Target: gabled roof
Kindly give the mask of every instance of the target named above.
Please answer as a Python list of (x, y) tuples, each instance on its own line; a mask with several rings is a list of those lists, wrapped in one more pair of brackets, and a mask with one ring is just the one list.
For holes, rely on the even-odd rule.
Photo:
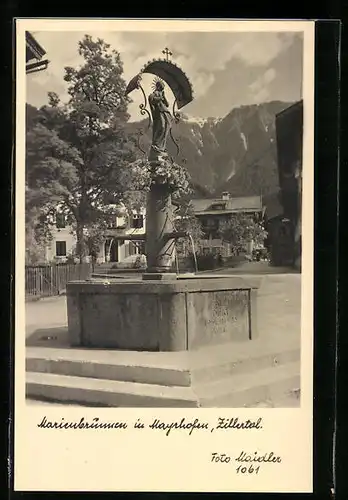
[(247, 197), (241, 197), (225, 199), (220, 198), (208, 199), (194, 199), (190, 202), (196, 215), (213, 214), (225, 214), (239, 212), (257, 212), (263, 209), (261, 196), (251, 196)]

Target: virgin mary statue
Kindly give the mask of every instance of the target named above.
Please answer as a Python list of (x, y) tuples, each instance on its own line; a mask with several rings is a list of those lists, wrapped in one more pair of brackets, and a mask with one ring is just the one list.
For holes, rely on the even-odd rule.
[(166, 151), (166, 142), (172, 123), (172, 116), (168, 108), (169, 104), (164, 93), (164, 83), (160, 80), (156, 80), (154, 83), (154, 91), (149, 96), (149, 103), (151, 111), (153, 123), (151, 154), (151, 156), (157, 155)]

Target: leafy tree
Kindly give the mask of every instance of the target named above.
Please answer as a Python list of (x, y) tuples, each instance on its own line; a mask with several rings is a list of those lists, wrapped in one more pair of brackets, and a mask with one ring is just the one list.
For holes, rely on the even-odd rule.
[[(27, 265), (34, 265), (44, 261), (44, 247), (47, 240), (44, 236), (43, 229), (44, 229), (41, 223), (42, 213), (42, 208), (44, 201), (39, 191), (30, 188), (26, 182), (25, 203), (26, 207), (25, 208), (25, 260)], [(38, 111), (36, 107), (26, 104), (26, 127), (28, 131), (33, 127), (38, 117)]]
[(121, 200), (129, 187), (125, 181), (124, 171), (129, 163), (134, 160), (134, 140), (125, 134), (125, 125), (129, 117), (127, 110), (129, 99), (125, 95), (125, 82), (122, 77), (123, 67), (119, 53), (101, 39), (93, 40), (91, 36), (86, 35), (78, 45), (78, 52), (84, 62), (80, 68), (66, 67), (64, 79), (68, 84), (69, 102), (64, 105), (55, 93), (49, 93), (49, 105), (41, 107), (37, 117), (32, 117), (27, 136), (27, 184), (29, 188), (39, 193), (45, 203), (44, 217), (46, 226), (53, 222), (52, 215), (58, 204), (67, 217), (67, 222), (72, 225), (77, 237), (77, 254), (83, 262), (91, 243), (87, 233), (96, 234), (98, 225), (103, 223), (108, 202)]
[(231, 243), (235, 250), (240, 250), (245, 248), (248, 242), (253, 241), (257, 244), (262, 244), (267, 237), (267, 233), (264, 228), (262, 221), (258, 216), (254, 216), (242, 213), (238, 214), (234, 214), (228, 221), (220, 223), (219, 232), (220, 237), (225, 241)]
[(25, 220), (25, 261), (26, 265), (35, 265), (44, 262), (45, 258), (45, 244), (47, 240), (43, 240), (42, 236), (38, 230), (40, 223), (39, 217), (40, 217), (39, 209), (33, 209), (29, 211), (26, 209)]

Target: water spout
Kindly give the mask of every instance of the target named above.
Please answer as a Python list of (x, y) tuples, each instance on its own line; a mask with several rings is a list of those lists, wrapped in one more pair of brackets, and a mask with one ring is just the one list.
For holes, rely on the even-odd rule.
[[(112, 246), (114, 245), (115, 241), (115, 240), (113, 237), (110, 242), (108, 250), (107, 251), (108, 261), (109, 265), (111, 261), (110, 261)], [(109, 277), (109, 267), (106, 267), (106, 273), (105, 284), (110, 284)]]
[(194, 241), (192, 236), (189, 232), (188, 234), (188, 237), (190, 241), (192, 249), (194, 259), (195, 267), (195, 272), (198, 273), (198, 267), (197, 258), (196, 254)]
[(176, 271), (177, 275), (181, 274), (180, 273), (179, 266), (179, 262), (178, 255), (176, 249), (175, 250), (175, 255)]

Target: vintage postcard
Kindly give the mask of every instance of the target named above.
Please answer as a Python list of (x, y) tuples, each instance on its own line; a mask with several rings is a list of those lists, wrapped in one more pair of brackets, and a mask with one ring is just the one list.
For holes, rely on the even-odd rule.
[(313, 269), (314, 21), (86, 20), (16, 19), (16, 271), (14, 489), (20, 491), (79, 491), (312, 492), (313, 457)]

